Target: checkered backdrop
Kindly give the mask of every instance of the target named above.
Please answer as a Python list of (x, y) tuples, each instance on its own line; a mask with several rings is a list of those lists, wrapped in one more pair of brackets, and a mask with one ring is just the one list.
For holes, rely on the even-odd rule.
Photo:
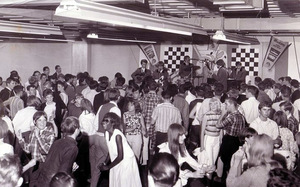
[(167, 67), (169, 71), (172, 72), (179, 70), (180, 63), (184, 61), (184, 56), (188, 55), (189, 56), (192, 58), (192, 46), (164, 46), (163, 51), (163, 58), (165, 65), (166, 69)]
[(258, 76), (259, 68), (259, 49), (257, 48), (232, 48), (231, 62), (231, 66), (235, 66), (235, 63), (239, 61), (240, 63), (241, 61), (242, 65), (248, 73), (249, 76)]

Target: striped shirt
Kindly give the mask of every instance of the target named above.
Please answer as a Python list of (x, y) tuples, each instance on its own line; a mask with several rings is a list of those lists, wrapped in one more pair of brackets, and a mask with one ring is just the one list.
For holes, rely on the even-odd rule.
[(181, 115), (179, 109), (174, 106), (173, 104), (169, 103), (164, 103), (157, 105), (157, 106), (153, 111), (152, 116), (152, 120), (155, 121), (155, 131), (160, 131), (158, 132), (166, 133), (167, 132), (170, 125), (174, 123), (176, 123), (181, 124), (182, 118), (181, 120)]
[(213, 136), (218, 136), (220, 131), (221, 130), (217, 128), (216, 125), (221, 115), (220, 113), (212, 112), (214, 111), (210, 111), (206, 113), (203, 118), (203, 122), (206, 121), (205, 134)]

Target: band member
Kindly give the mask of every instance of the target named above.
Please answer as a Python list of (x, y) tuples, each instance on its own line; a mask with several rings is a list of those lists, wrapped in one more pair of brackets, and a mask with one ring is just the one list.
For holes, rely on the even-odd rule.
[(153, 77), (160, 86), (165, 86), (168, 81), (169, 78), (168, 69), (164, 67), (164, 62), (160, 61), (159, 61), (157, 65), (157, 69), (153, 72)]
[(230, 78), (232, 78), (237, 81), (241, 82), (245, 82), (245, 79), (248, 73), (247, 72), (244, 67), (243, 68), (241, 62), (236, 62), (235, 66), (236, 65), (233, 69), (232, 67), (232, 71), (230, 75)]
[(131, 77), (135, 80), (135, 77), (138, 75), (140, 75), (142, 78), (143, 79), (148, 76), (151, 76), (152, 74), (152, 72), (148, 69), (147, 68), (148, 61), (146, 59), (142, 59), (141, 62), (141, 66), (143, 67), (138, 68), (136, 71), (132, 73)]
[(184, 58), (184, 62), (180, 64), (179, 69), (179, 74), (181, 78), (189, 80), (187, 79), (190, 79), (192, 76), (192, 72), (193, 64), (190, 63), (190, 58), (189, 56), (185, 56)]
[(215, 63), (217, 64), (217, 68), (218, 68), (217, 74), (214, 74), (212, 75), (215, 80), (223, 84), (224, 88), (224, 90), (222, 91), (226, 92), (227, 90), (227, 86), (228, 72), (226, 68), (223, 66), (225, 66), (225, 62), (221, 59), (220, 59)]

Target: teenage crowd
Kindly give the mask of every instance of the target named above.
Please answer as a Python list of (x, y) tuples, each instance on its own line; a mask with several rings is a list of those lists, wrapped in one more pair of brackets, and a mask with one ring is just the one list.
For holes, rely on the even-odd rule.
[[(158, 68), (153, 72), (147, 69), (147, 60), (141, 60), (142, 67), (137, 69), (132, 75), (132, 79), (127, 82), (121, 73), (116, 73), (114, 79), (110, 80), (105, 75), (95, 79), (86, 72), (81, 72), (76, 75), (63, 74), (60, 65), (55, 66), (55, 73), (51, 75), (49, 67), (44, 67), (42, 73), (37, 70), (23, 83), (17, 71), (12, 71), (5, 83), (0, 80), (0, 186), (71, 186), (89, 186), (94, 187), (103, 185), (103, 175), (109, 171), (109, 187), (172, 186), (212, 186), (216, 185), (239, 186), (299, 186), (300, 166), (299, 152), (300, 144), (299, 121), (300, 99), (300, 85), (298, 80), (283, 76), (277, 81), (267, 78), (263, 80), (256, 76), (254, 85), (248, 85), (242, 81), (229, 85), (216, 81), (212, 84), (204, 83), (197, 87), (187, 80), (176, 83), (171, 83), (168, 74), (162, 63), (158, 63)], [(145, 171), (148, 178), (144, 176)]]

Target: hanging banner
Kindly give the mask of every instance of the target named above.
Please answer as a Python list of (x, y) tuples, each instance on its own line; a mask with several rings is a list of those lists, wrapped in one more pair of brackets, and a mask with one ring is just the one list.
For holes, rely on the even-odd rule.
[(154, 66), (158, 63), (158, 57), (157, 55), (153, 44), (139, 44), (139, 48), (140, 47), (142, 51), (145, 55), (153, 67)]
[(289, 46), (288, 42), (284, 42), (272, 36), (270, 40), (270, 41), (265, 57), (263, 62), (263, 66), (264, 66), (270, 70), (272, 68), (283, 53)]

